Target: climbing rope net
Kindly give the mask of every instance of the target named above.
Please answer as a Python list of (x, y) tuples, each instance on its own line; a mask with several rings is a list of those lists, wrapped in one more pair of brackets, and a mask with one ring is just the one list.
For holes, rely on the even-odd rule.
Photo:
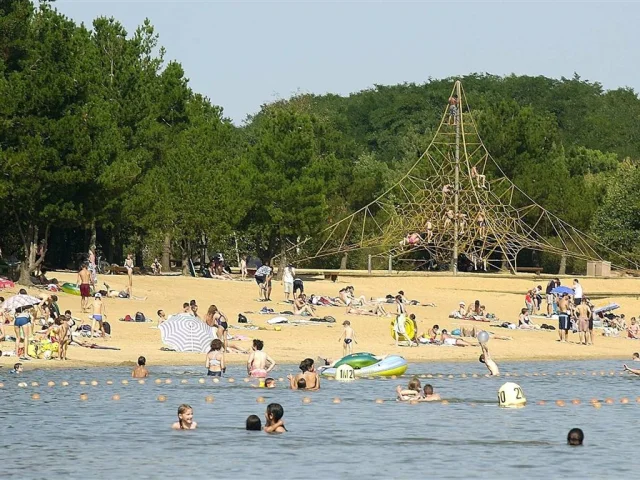
[(437, 130), (426, 150), (400, 179), (377, 198), (361, 209), (324, 229), (314, 241), (315, 247), (311, 248), (308, 240), (293, 247), (298, 261), (340, 254), (359, 249), (369, 249), (374, 256), (395, 257), (408, 256), (415, 251), (425, 251), (424, 256), (440, 264), (452, 263), (457, 266), (457, 259), (463, 256), (478, 269), (506, 267), (515, 272), (518, 252), (527, 249), (587, 260), (602, 260), (601, 253), (614, 260), (614, 266), (631, 265), (631, 261), (602, 245), (587, 234), (573, 227), (535, 202), (506, 176), (483, 144), (472, 116), (460, 81), (456, 81)]

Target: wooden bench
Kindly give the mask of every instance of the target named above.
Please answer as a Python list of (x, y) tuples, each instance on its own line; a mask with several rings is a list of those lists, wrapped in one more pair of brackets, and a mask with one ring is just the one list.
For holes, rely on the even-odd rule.
[(336, 273), (324, 272), (324, 279), (327, 280), (331, 280), (332, 282), (336, 282), (338, 278), (338, 274)]
[[(111, 271), (110, 269), (111, 274), (127, 274), (128, 272), (126, 267), (122, 267), (115, 264), (111, 266)], [(133, 274), (136, 275), (140, 275), (141, 271), (140, 267), (134, 267), (133, 270)]]
[(543, 271), (543, 267), (517, 267), (515, 272), (528, 273), (535, 273), (536, 275), (540, 275)]

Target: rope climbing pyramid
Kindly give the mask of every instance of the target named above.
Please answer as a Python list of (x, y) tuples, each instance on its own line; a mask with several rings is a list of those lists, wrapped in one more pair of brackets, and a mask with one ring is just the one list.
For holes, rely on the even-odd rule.
[(419, 251), (432, 263), (451, 264), (455, 271), (461, 259), (476, 269), (505, 268), (516, 271), (518, 253), (526, 249), (586, 260), (602, 260), (601, 254), (606, 254), (615, 266), (629, 265), (633, 263), (572, 226), (539, 205), (507, 178), (483, 144), (472, 116), (460, 81), (456, 81), (437, 130), (426, 150), (403, 176), (380, 196), (364, 207), (323, 230), (312, 243), (308, 240), (294, 247), (299, 262), (367, 248), (373, 256), (398, 257), (414, 255)]

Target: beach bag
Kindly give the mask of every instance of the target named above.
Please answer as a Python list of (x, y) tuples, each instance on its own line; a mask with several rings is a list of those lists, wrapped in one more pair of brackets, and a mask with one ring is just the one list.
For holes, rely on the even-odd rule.
[(141, 312), (137, 312), (135, 315), (135, 322), (146, 322), (146, 320), (145, 315)]
[(242, 323), (244, 324), (248, 323), (247, 317), (246, 317), (242, 314), (238, 314), (238, 323)]
[(107, 335), (111, 335), (111, 327), (109, 322), (105, 321), (103, 324), (104, 330)]

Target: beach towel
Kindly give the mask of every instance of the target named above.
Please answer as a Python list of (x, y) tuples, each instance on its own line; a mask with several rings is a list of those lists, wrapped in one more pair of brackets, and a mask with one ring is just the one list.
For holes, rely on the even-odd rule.
[(275, 317), (268, 320), (267, 321), (268, 324), (283, 324), (288, 323), (288, 320), (285, 318), (281, 316), (277, 316), (279, 317)]

